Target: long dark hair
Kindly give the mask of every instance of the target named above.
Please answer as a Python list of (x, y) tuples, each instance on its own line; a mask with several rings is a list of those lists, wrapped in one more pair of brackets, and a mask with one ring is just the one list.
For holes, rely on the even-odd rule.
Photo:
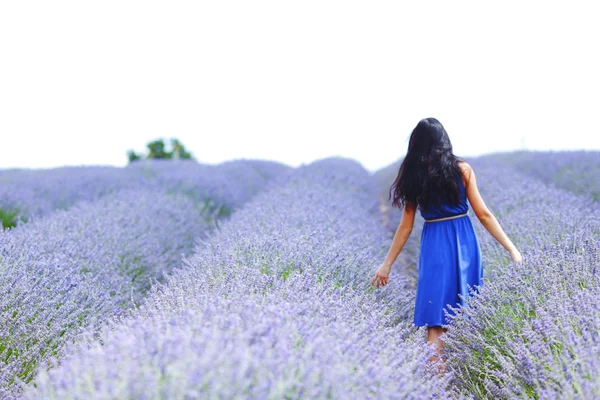
[(458, 206), (460, 193), (457, 178), (461, 179), (461, 172), (458, 162), (463, 160), (453, 154), (450, 140), (446, 131), (441, 123), (436, 118), (426, 118), (421, 120), (413, 130), (410, 137), (407, 154), (402, 162), (397, 176), (391, 187), (388, 200), (393, 197), (392, 205), (401, 208), (408, 203), (423, 210), (427, 209), (433, 187), (437, 194), (436, 201), (439, 206), (442, 198), (448, 199), (453, 206)]

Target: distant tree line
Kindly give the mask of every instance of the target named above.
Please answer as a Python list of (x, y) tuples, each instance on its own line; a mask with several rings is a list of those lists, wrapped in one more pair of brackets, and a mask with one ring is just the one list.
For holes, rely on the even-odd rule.
[(186, 150), (184, 145), (177, 139), (173, 138), (171, 141), (169, 150), (167, 150), (163, 139), (158, 139), (148, 143), (147, 146), (148, 151), (146, 155), (136, 153), (135, 151), (131, 150), (127, 151), (128, 158), (130, 163), (142, 159), (171, 159), (175, 160), (182, 159), (189, 159), (193, 160), (195, 159), (191, 153)]

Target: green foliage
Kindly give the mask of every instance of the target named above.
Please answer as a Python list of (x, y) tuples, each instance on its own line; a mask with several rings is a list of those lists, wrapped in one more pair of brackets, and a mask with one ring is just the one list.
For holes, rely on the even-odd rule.
[(171, 158), (176, 159), (193, 159), (192, 154), (187, 151), (184, 146), (179, 140), (175, 139), (171, 139), (171, 147), (172, 149), (171, 154)]
[(194, 159), (193, 156), (178, 139), (174, 138), (171, 139), (170, 148), (168, 151), (163, 138), (159, 138), (147, 144), (148, 152), (145, 156), (134, 152), (132, 149), (127, 152), (129, 163), (143, 159), (172, 159), (176, 160), (183, 159)]
[(286, 280), (290, 274), (295, 264), (291, 263), (282, 271), (281, 275), (284, 281), (286, 281)]
[(134, 152), (133, 150), (129, 150), (127, 154), (128, 155), (128, 159), (130, 163), (141, 159), (141, 156)]
[(165, 150), (165, 145), (164, 140), (160, 139), (151, 142), (147, 144), (147, 148), (149, 149), (149, 153), (147, 158), (152, 159), (163, 159), (170, 158), (168, 153)]
[[(0, 220), (4, 229), (12, 228), (16, 226), (19, 219), (19, 210), (15, 209), (11, 210), (0, 209)], [(26, 221), (22, 216), (20, 219), (24, 222)]]

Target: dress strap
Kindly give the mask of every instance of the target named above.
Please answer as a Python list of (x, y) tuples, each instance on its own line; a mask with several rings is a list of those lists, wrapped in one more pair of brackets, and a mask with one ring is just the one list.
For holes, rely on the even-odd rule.
[(468, 215), (468, 213), (464, 213), (464, 214), (457, 215), (443, 218), (438, 219), (426, 220), (424, 221), (427, 222), (435, 222), (447, 220), (454, 219), (466, 216)]

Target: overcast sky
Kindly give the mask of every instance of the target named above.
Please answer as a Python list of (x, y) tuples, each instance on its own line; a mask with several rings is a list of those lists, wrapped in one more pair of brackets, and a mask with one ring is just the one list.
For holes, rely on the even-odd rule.
[(371, 171), (386, 166), (405, 154), (409, 134), (421, 118), (437, 117), (447, 129), (457, 155), (467, 156), (517, 149), (600, 149), (600, 76), (598, 7), (591, 1), (509, 1), (497, 2), (467, 1), (412, 2), (388, 1), (175, 1), (52, 1), (5, 1), (0, 4), (0, 167), (45, 167), (86, 164), (125, 165), (127, 149), (142, 151), (151, 139), (178, 137), (201, 162), (213, 163), (240, 158), (276, 160), (293, 166), (334, 155), (355, 158)]

